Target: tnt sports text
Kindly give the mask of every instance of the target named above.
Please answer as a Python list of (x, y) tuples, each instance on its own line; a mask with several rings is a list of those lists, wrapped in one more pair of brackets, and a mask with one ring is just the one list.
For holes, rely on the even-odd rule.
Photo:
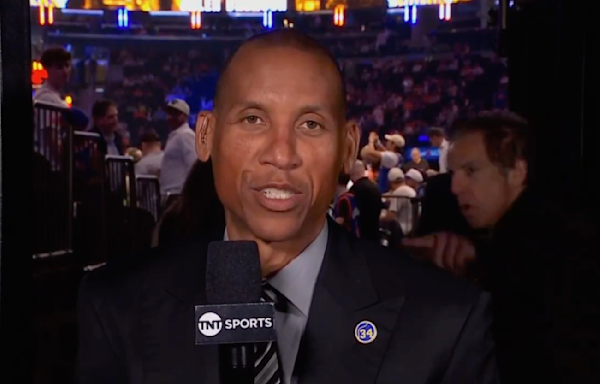
[(209, 337), (215, 336), (220, 333), (223, 327), (223, 322), (225, 330), (234, 330), (239, 328), (244, 329), (273, 328), (273, 323), (272, 318), (253, 318), (231, 319), (226, 319), (223, 321), (219, 315), (213, 312), (206, 312), (198, 319), (198, 328), (203, 335)]

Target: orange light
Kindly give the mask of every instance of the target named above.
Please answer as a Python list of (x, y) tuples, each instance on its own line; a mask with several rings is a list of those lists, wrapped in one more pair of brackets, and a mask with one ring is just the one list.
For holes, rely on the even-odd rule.
[(339, 5), (334, 8), (334, 25), (340, 27), (344, 26), (345, 22), (345, 9), (344, 5)]
[(71, 107), (73, 102), (73, 100), (71, 96), (67, 95), (65, 98), (65, 101), (69, 107)]
[(39, 7), (39, 25), (44, 25), (46, 24), (45, 9), (43, 2), (40, 2)]
[(192, 11), (194, 12), (190, 12), (190, 19), (191, 29), (201, 29), (202, 23), (202, 16), (201, 11)]
[(31, 77), (32, 85), (38, 86), (42, 85), (44, 81), (48, 76), (47, 72), (38, 61), (33, 61), (32, 66), (32, 73)]
[(54, 7), (50, 4), (48, 7), (48, 18), (47, 16), (48, 25), (52, 25), (54, 20), (53, 13)]

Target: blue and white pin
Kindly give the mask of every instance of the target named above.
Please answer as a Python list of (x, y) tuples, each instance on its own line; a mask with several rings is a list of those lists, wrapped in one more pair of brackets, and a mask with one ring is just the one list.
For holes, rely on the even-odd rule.
[(358, 342), (364, 344), (368, 344), (372, 342), (377, 338), (378, 332), (376, 326), (372, 322), (364, 320), (357, 324), (355, 328), (355, 337)]

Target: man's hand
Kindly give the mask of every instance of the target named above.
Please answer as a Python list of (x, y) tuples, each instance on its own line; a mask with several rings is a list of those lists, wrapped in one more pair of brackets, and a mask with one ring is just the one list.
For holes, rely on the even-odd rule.
[(379, 139), (379, 134), (378, 136), (377, 132), (370, 132), (369, 137), (369, 141), (370, 143), (374, 143), (378, 141)]
[(448, 270), (458, 275), (463, 276), (467, 269), (467, 264), (475, 260), (475, 248), (471, 241), (465, 237), (448, 232), (440, 232), (434, 234), (416, 238), (407, 238), (403, 239), (403, 245), (414, 250), (417, 258), (429, 261), (440, 267)]

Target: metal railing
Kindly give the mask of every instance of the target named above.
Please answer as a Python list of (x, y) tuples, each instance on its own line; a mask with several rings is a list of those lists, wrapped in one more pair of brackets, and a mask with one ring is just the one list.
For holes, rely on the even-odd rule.
[(144, 175), (136, 176), (137, 193), (138, 201), (138, 207), (151, 213), (157, 223), (161, 213), (161, 201), (159, 181), (156, 176)]
[(33, 231), (32, 235), (33, 249), (33, 258), (37, 259), (73, 253), (72, 218), (72, 128), (66, 121), (65, 116), (70, 110), (57, 106), (37, 103), (34, 107), (34, 146), (32, 156), (34, 189), (32, 198), (33, 212)]
[(420, 215), (421, 208), (419, 199), (392, 195), (393, 194), (384, 194), (382, 197), (385, 205), (388, 210), (392, 210), (396, 212), (397, 221), (401, 228), (404, 235), (407, 236), (412, 235), (417, 226)]

